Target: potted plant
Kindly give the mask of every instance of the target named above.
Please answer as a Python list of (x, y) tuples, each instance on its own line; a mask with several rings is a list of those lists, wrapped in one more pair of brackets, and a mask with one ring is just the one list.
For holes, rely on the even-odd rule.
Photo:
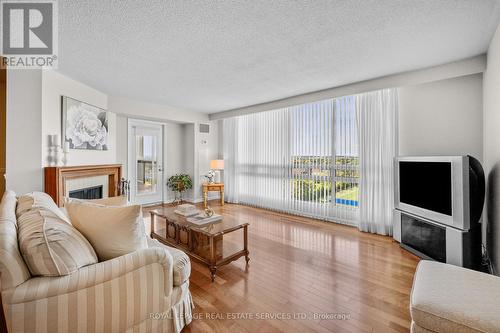
[(182, 196), (183, 192), (187, 190), (192, 189), (193, 185), (192, 184), (192, 180), (190, 176), (186, 174), (177, 174), (170, 177), (167, 182), (167, 185), (169, 189), (175, 192), (176, 196), (174, 200), (174, 202), (182, 203)]

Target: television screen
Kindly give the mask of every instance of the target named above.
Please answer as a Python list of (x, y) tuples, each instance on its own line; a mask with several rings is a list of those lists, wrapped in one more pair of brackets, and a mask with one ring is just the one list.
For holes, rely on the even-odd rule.
[(399, 180), (400, 202), (450, 216), (452, 216), (452, 187), (451, 162), (425, 162), (399, 161)]

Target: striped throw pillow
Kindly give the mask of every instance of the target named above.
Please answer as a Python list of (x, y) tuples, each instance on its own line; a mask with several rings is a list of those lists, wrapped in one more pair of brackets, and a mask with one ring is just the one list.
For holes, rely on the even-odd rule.
[(71, 223), (67, 217), (55, 203), (51, 197), (47, 194), (43, 192), (31, 192), (23, 195), (19, 197), (16, 209), (16, 214), (17, 218), (28, 211), (37, 208), (43, 208), (46, 210), (50, 211), (66, 222)]
[(43, 207), (33, 207), (24, 211), (18, 218), (18, 235), (20, 251), (32, 275), (39, 276), (61, 276), (70, 274), (75, 271), (84, 266), (97, 263), (97, 257), (95, 251), (85, 237), (69, 223), (63, 219), (51, 210)]
[(17, 225), (15, 212), (17, 201), (14, 191), (6, 191), (0, 204), (0, 266), (1, 290), (3, 290), (15, 287), (29, 279), (30, 275), (29, 271), (19, 251), (17, 231)]

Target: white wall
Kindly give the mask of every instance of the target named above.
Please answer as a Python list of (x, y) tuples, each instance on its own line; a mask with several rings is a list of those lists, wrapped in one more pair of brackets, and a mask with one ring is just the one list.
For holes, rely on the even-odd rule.
[[(460, 155), (469, 154), (483, 161), (483, 136), (482, 73), (464, 76), (415, 85), (404, 86), (399, 88), (399, 155)], [(218, 151), (222, 152), (222, 120), (219, 120), (220, 133), (218, 135), (219, 146)]]
[[(108, 98), (106, 94), (54, 71), (26, 70), (10, 70), (8, 76), (7, 119), (7, 186), (19, 193), (43, 189), (43, 167), (48, 165), (48, 136), (52, 134), (61, 134), (61, 96), (66, 96), (109, 110), (109, 151), (99, 151), (70, 150), (69, 165), (119, 163), (124, 166), (124, 176), (127, 172), (127, 146), (128, 116), (138, 119), (153, 120), (165, 123), (165, 179), (176, 173), (189, 173), (193, 178), (195, 189), (187, 196), (193, 201), (199, 201), (201, 197), (200, 185), (201, 186), (200, 175), (206, 173), (205, 166), (210, 162), (200, 159), (199, 153), (200, 141), (197, 134), (198, 122), (209, 123), (207, 114), (182, 110), (168, 106), (116, 97)], [(207, 152), (206, 157), (212, 159), (217, 157), (219, 153), (216, 139), (212, 140), (213, 135), (217, 138), (216, 122), (211, 127), (211, 133), (207, 138)], [(166, 190), (166, 200), (173, 200), (173, 193)]]
[(127, 174), (128, 152), (128, 118), (118, 114), (116, 116), (116, 163), (123, 165), (122, 171), (125, 178)]
[[(69, 78), (55, 71), (43, 70), (8, 70), (7, 120), (7, 187), (19, 193), (23, 193), (36, 190), (43, 191), (43, 167), (48, 165), (48, 134), (61, 134), (61, 96), (68, 96), (102, 108), (107, 110), (107, 95)], [(116, 145), (115, 114), (109, 113), (109, 128), (110, 134), (108, 138), (109, 151), (95, 151), (71, 150), (69, 156), (69, 165), (99, 164), (116, 163)]]
[(184, 173), (184, 157), (186, 149), (186, 144), (184, 141), (184, 125), (175, 123), (166, 123), (165, 127), (165, 141), (164, 153), (165, 169), (165, 197), (167, 202), (174, 200), (175, 194), (171, 191), (170, 191), (166, 185), (166, 181), (170, 176), (181, 173)]
[[(218, 121), (210, 122), (207, 114), (179, 109), (171, 106), (155, 104), (116, 96), (109, 96), (108, 101), (109, 109), (117, 114), (117, 141), (120, 145), (121, 140), (126, 140), (127, 134), (126, 119), (130, 118), (157, 121), (165, 124), (164, 150), (165, 170), (165, 182), (172, 175), (179, 173), (185, 173), (191, 176), (193, 180), (193, 189), (184, 194), (186, 200), (194, 202), (202, 201), (201, 185), (204, 180), (203, 176), (209, 169), (209, 160), (218, 158), (220, 154), (218, 138)], [(117, 151), (117, 162), (126, 165), (127, 161), (127, 150), (120, 147)], [(210, 134), (199, 133), (199, 123), (210, 124)], [(174, 199), (174, 193), (167, 189), (165, 197), (166, 202)], [(218, 197), (217, 193), (211, 193), (210, 198)]]
[[(198, 131), (196, 146), (198, 150), (197, 154), (198, 156), (198, 182), (199, 180), (198, 190), (195, 194), (195, 201), (202, 201), (203, 197), (201, 189), (201, 183), (206, 182), (206, 178), (204, 177), (210, 169), (210, 160), (218, 159), (222, 152), (219, 145), (219, 121), (212, 121), (203, 123), (209, 125), (209, 133), (199, 133), (199, 122), (196, 126), (197, 133)], [(219, 194), (216, 192), (209, 192), (209, 199), (219, 198)]]
[(197, 161), (197, 157), (195, 154), (195, 134), (196, 136), (195, 127), (195, 123), (183, 125), (183, 138), (185, 149), (183, 156), (184, 165), (184, 169), (182, 173), (185, 173), (191, 176), (193, 183), (193, 189), (188, 191), (184, 194), (184, 198), (190, 201), (194, 201), (196, 197), (197, 183), (197, 173), (195, 167)]
[(484, 74), (484, 79), (483, 83), (484, 93), (484, 164), (487, 182), (487, 195), (486, 199), (487, 219), (487, 240), (489, 252), (494, 266), (496, 270), (496, 274), (500, 274), (500, 171), (500, 26), (498, 27), (490, 45), (487, 56), (487, 68)]
[(188, 123), (200, 121), (203, 122), (208, 121), (208, 115), (203, 113), (184, 110), (166, 105), (161, 105), (115, 96), (109, 96), (108, 103), (110, 110), (123, 115), (131, 117), (138, 117), (142, 119), (163, 121), (167, 120), (171, 122)]
[(462, 155), (469, 154), (483, 161), (483, 142), (482, 134), (483, 130), (482, 99), (482, 73), (423, 84), (402, 87), (399, 90), (399, 155)]
[[(201, 202), (203, 198), (201, 187), (206, 180), (204, 176), (210, 169), (210, 161), (218, 158), (221, 153), (219, 149), (219, 136), (218, 121), (207, 122), (203, 124), (209, 124), (210, 128), (209, 133), (199, 133), (199, 127), (200, 123), (188, 124), (184, 125), (184, 141), (185, 145), (184, 160), (184, 172), (190, 175), (193, 180), (193, 190), (186, 192), (185, 199), (192, 202)], [(209, 192), (209, 199), (215, 199), (219, 197), (219, 194), (215, 192)]]
[[(193, 180), (194, 189), (184, 194), (185, 199), (192, 202), (198, 202), (202, 199), (200, 187), (203, 180), (202, 175), (207, 173), (210, 159), (215, 159), (219, 155), (217, 136), (218, 134), (216, 122), (211, 129), (211, 133), (208, 135), (203, 134), (206, 144), (201, 143), (201, 139), (194, 129), (198, 129), (198, 125), (194, 123), (187, 123), (185, 124), (163, 121), (164, 125), (164, 167), (165, 201), (169, 202), (173, 200), (176, 195), (166, 187), (166, 181), (170, 176), (181, 173), (189, 174)], [(117, 115), (117, 140), (118, 144), (117, 155), (117, 163), (123, 164), (124, 168), (124, 175), (127, 175), (127, 153), (128, 155), (127, 142), (128, 116)], [(210, 198), (216, 198), (219, 196), (215, 193), (211, 193)], [(200, 153), (199, 147), (203, 147), (207, 149), (201, 149), (207, 153)], [(141, 119), (136, 116), (129, 119)]]
[(39, 70), (20, 70), (8, 70), (7, 75), (7, 108), (6, 151), (7, 188), (21, 194), (33, 191), (39, 191), (43, 190), (43, 173), (41, 167), (42, 153), (40, 141), (42, 130), (41, 126), (42, 120), (41, 104), (42, 102), (42, 72)]
[[(41, 135), (42, 143), (42, 166), (48, 166), (48, 136), (52, 134), (59, 134), (62, 138), (61, 127), (61, 96), (67, 96), (104, 109), (108, 109), (108, 99), (107, 95), (99, 91), (52, 70), (43, 71), (42, 80), (42, 131)], [(108, 119), (109, 130), (108, 143), (108, 151), (84, 150), (70, 150), (69, 159), (69, 165), (86, 165), (116, 163), (116, 115), (112, 112), (108, 112)]]

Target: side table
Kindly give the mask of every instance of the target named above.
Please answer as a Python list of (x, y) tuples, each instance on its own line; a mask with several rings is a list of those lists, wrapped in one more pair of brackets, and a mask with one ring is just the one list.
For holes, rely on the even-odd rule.
[(207, 208), (208, 194), (209, 191), (216, 191), (220, 193), (220, 202), (222, 207), (224, 204), (224, 184), (222, 183), (204, 183), (202, 186), (203, 190), (204, 206), (205, 210)]

